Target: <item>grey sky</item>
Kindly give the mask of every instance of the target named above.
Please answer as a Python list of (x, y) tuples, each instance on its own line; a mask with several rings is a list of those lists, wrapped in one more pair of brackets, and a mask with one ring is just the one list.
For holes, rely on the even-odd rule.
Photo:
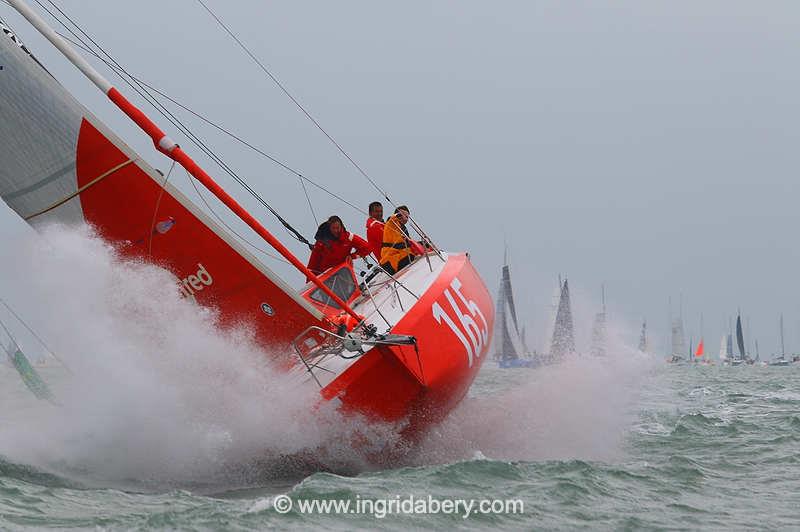
[[(654, 333), (666, 333), (668, 296), (683, 293), (687, 330), (699, 331), (699, 312), (704, 312), (706, 344), (716, 352), (723, 323), (739, 306), (750, 319), (763, 356), (777, 347), (777, 314), (785, 312), (789, 347), (800, 350), (800, 306), (797, 299), (796, 190), (800, 37), (796, 29), (800, 8), (795, 2), (380, 2), (208, 2), (214, 9), (397, 202), (407, 202), (431, 234), (449, 250), (469, 250), (492, 292), (497, 288), (504, 238), (511, 245), (513, 278), (524, 322), (541, 338), (559, 272), (567, 274), (580, 298), (599, 305), (599, 284), (606, 282), (610, 312), (631, 323), (631, 337), (638, 335), (638, 319), (646, 315)], [(59, 3), (133, 73), (233, 129), (281, 159), (362, 206), (377, 197), (366, 182), (192, 0), (121, 2), (64, 0)], [(0, 15), (12, 24), (37, 57), (84, 103), (160, 169), (170, 166), (109, 103), (5, 4), (0, 4)], [(315, 225), (295, 177), (215, 134), (210, 143), (277, 208), (309, 236)], [(311, 193), (318, 216), (341, 213), (350, 229), (363, 234), (363, 216), (318, 193)], [(286, 233), (210, 163), (211, 172), (281, 237)], [(21, 231), (22, 223), (3, 210), (3, 233)], [(196, 201), (182, 173), (179, 184)], [(143, 106), (167, 130), (165, 121)]]

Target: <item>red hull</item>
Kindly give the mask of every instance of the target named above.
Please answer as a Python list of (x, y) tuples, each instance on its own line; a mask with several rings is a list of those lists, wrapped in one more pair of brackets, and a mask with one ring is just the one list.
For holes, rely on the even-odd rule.
[[(79, 196), (85, 219), (110, 241), (125, 243), (120, 249), (127, 255), (152, 261), (174, 272), (182, 280), (181, 289), (199, 302), (217, 307), (224, 324), (247, 324), (253, 326), (260, 343), (270, 351), (284, 355), (290, 353), (292, 341), (308, 326), (321, 324), (321, 315), (265, 278), (264, 272), (244, 258), (182, 202), (166, 191), (136, 164), (130, 164), (87, 189)], [(338, 397), (346, 409), (392, 421), (408, 419), (410, 429), (416, 430), (440, 419), (456, 405), (466, 393), (487, 353), (494, 317), (491, 296), (466, 255), (448, 256), (448, 261), (435, 281), (395, 325), (390, 332), (417, 337), (419, 354), (410, 346), (372, 348), (321, 391), (324, 398)], [(88, 121), (84, 121), (79, 135), (77, 162), (78, 187), (84, 186), (97, 176), (125, 161), (128, 157)], [(153, 225), (165, 220), (173, 221), (170, 229), (163, 234), (153, 230)], [(273, 310), (272, 316), (261, 311), (264, 302)]]
[[(121, 250), (129, 256), (147, 259), (168, 268), (184, 281), (181, 286), (201, 303), (217, 306), (224, 324), (252, 324), (261, 344), (271, 351), (283, 354), (290, 353), (292, 340), (309, 326), (321, 324), (321, 315), (267, 280), (262, 272), (194, 214), (186, 204), (167, 192), (136, 164), (130, 164), (82, 192), (80, 199), (85, 219), (110, 241), (124, 243)], [(358, 359), (322, 391), (324, 399), (338, 397), (347, 409), (391, 421), (407, 419), (415, 430), (438, 420), (453, 408), (466, 393), (487, 353), (494, 317), (491, 296), (466, 255), (451, 255), (435, 281), (393, 327), (391, 333), (415, 336), (418, 342), (419, 356), (411, 346), (376, 347)], [(88, 121), (84, 121), (79, 137), (76, 164), (79, 188), (129, 157)], [(174, 219), (173, 227), (163, 234), (153, 230), (153, 223)], [(262, 303), (268, 303), (275, 313), (270, 316), (261, 311)], [(206, 276), (197, 271), (201, 264)], [(210, 278), (212, 284), (202, 284)]]
[[(309, 325), (320, 325), (321, 314), (301, 300), (290, 295), (268, 277), (255, 260), (244, 257), (245, 249), (237, 249), (189, 208), (189, 203), (166, 190), (137, 164), (129, 164), (82, 192), (79, 197), (86, 222), (94, 226), (103, 237), (118, 244), (121, 252), (131, 257), (144, 259), (155, 263), (173, 272), (182, 292), (200, 303), (218, 307), (223, 324), (252, 326), (260, 343), (274, 353), (289, 353), (292, 340)], [(88, 120), (83, 120), (78, 139), (76, 161), (77, 187), (83, 187), (108, 170), (126, 161), (130, 157), (116, 146)], [(164, 221), (171, 223), (170, 229), (162, 233), (153, 226)], [(263, 310), (266, 303), (271, 313)]]
[[(217, 308), (223, 325), (249, 325), (268, 355), (297, 363), (294, 350), (302, 333), (334, 327), (333, 322), (352, 327), (363, 316), (347, 306), (362, 299), (356, 294), (345, 303), (312, 274), (314, 284), (341, 306), (331, 315), (324, 298), (312, 303), (275, 275), (207, 214), (188, 200), (84, 108), (14, 42), (0, 48), (14, 75), (0, 78), (13, 84), (12, 90), (0, 90), (0, 110), (6, 111), (0, 127), (12, 148), (0, 151), (6, 171), (0, 194), (19, 215), (31, 223), (54, 221), (71, 224), (81, 220), (95, 227), (101, 236), (115, 244), (122, 255), (158, 264), (175, 274), (177, 289), (201, 304)], [(387, 420), (409, 419), (415, 428), (440, 419), (464, 396), (487, 353), (494, 317), (490, 294), (465, 255), (451, 255), (443, 263), (432, 257), (429, 270), (422, 260), (400, 273), (403, 280), (413, 279), (418, 301), (391, 291), (398, 285), (388, 278), (379, 289), (392, 313), (388, 332), (416, 337), (418, 352), (408, 346), (378, 347), (358, 358), (336, 357), (337, 371), (329, 372), (322, 396), (340, 399), (346, 408)], [(14, 6), (151, 137), (157, 149), (179, 163), (245, 223), (304, 274), (310, 275), (303, 263), (205, 173), (149, 119), (77, 54), (31, 11), (20, 5)], [(384, 318), (383, 311), (363, 306), (366, 324), (378, 329), (375, 313)], [(29, 142), (43, 137), (49, 142)], [(321, 331), (324, 337), (340, 337)]]
[(391, 333), (411, 335), (417, 338), (418, 353), (410, 346), (376, 347), (367, 352), (322, 390), (323, 397), (340, 399), (345, 408), (389, 421), (408, 419), (410, 431), (414, 432), (438, 421), (457, 405), (467, 392), (487, 354), (494, 322), (494, 310), (490, 294), (466, 254), (451, 256), (436, 280), (417, 302), (392, 329)]

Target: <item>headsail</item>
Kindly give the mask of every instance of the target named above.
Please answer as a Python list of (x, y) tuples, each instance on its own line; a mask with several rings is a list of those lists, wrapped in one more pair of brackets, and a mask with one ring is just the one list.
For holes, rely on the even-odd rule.
[(561, 285), (559, 302), (555, 320), (550, 352), (550, 356), (551, 360), (556, 361), (562, 359), (565, 355), (575, 352), (574, 330), (571, 310), (568, 280), (565, 279)]
[(169, 183), (77, 101), (14, 40), (3, 33), (0, 37), (0, 64), (5, 65), (0, 80), (0, 181), (0, 195), (14, 211), (33, 225), (53, 221), (68, 224), (86, 222), (95, 227), (104, 238), (122, 245), (120, 251), (131, 257), (145, 258), (172, 271), (180, 281), (181, 291), (199, 302), (217, 305), (224, 323), (251, 323), (262, 343), (283, 351), (303, 329), (320, 322), (321, 313), (298, 296), (294, 291)]

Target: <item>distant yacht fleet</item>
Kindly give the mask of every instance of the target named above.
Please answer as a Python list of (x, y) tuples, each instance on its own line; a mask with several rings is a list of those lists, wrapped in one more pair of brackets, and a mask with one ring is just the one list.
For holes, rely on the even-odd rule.
[[(525, 341), (524, 328), (520, 328), (513, 293), (510, 271), (506, 255), (501, 271), (501, 278), (496, 303), (494, 342), (494, 358), (499, 368), (529, 368), (558, 363), (567, 357), (576, 353), (575, 333), (570, 296), (569, 283), (567, 279), (559, 279), (558, 300), (549, 351), (542, 353), (529, 349)], [(605, 292), (603, 288), (602, 305), (601, 310), (595, 316), (592, 330), (590, 354), (601, 357), (607, 355), (607, 319), (605, 303)], [(647, 348), (646, 323), (643, 324), (639, 350), (644, 352)]]
[[(568, 280), (559, 278), (558, 299), (550, 344), (548, 352), (539, 352), (529, 349), (525, 340), (525, 329), (519, 325), (517, 309), (515, 305), (507, 252), (501, 270), (500, 283), (497, 296), (493, 350), (494, 359), (500, 368), (532, 368), (557, 363), (576, 353), (574, 325)], [(762, 360), (758, 351), (758, 341), (755, 342), (755, 354), (746, 352), (741, 314), (737, 312), (735, 327), (730, 326), (730, 331), (722, 336), (718, 361), (709, 356), (702, 335), (695, 348), (691, 339), (687, 347), (682, 316), (671, 319), (671, 335), (670, 352), (666, 359), (669, 364), (681, 364), (713, 365), (717, 363), (728, 366), (752, 365), (771, 366), (786, 366), (800, 362), (800, 354), (787, 355), (785, 351), (783, 317), (779, 320), (781, 350), (769, 360)], [(591, 334), (591, 344), (589, 352), (592, 356), (603, 357), (608, 353), (607, 315), (605, 301), (605, 288), (602, 287), (601, 310), (595, 314)], [(647, 331), (647, 321), (643, 319), (638, 344), (638, 352), (648, 353), (650, 349)], [(734, 350), (734, 337), (737, 350)]]
[[(796, 354), (787, 357), (785, 350), (783, 316), (781, 315), (779, 321), (781, 351), (769, 360), (762, 360), (758, 348), (758, 342), (754, 341), (755, 353), (747, 351), (744, 336), (741, 313), (737, 311), (735, 327), (721, 337), (719, 355), (719, 363), (728, 366), (755, 365), (766, 366), (787, 366), (793, 363), (800, 362), (800, 355)], [(716, 362), (704, 352), (703, 338), (701, 337), (697, 350), (693, 352), (690, 344), (688, 351), (685, 346), (682, 318), (678, 317), (672, 323), (672, 331), (671, 354), (666, 361), (673, 364), (683, 364), (690, 363), (712, 365)], [(734, 350), (734, 337), (736, 345), (736, 350)]]

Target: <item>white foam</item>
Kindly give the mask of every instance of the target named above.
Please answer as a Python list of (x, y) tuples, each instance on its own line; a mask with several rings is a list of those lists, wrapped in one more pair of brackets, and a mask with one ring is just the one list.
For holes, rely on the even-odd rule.
[(45, 468), (81, 472), (106, 479), (202, 481), (232, 467), (288, 454), (305, 453), (315, 461), (359, 460), (351, 448), (351, 434), (358, 432), (367, 449), (371, 441), (379, 448), (396, 437), (391, 427), (363, 426), (356, 420), (342, 418), (333, 405), (319, 403), (317, 388), (291, 386), (285, 376), (270, 369), (270, 354), (255, 344), (248, 329), (220, 330), (215, 313), (179, 296), (175, 277), (152, 265), (121, 260), (113, 249), (86, 229), (50, 228), (18, 249), (14, 267), (20, 275), (11, 299), (24, 302), (31, 323), (72, 370), (53, 383), (61, 408), (41, 406), (5, 408), (0, 426), (0, 454)]

